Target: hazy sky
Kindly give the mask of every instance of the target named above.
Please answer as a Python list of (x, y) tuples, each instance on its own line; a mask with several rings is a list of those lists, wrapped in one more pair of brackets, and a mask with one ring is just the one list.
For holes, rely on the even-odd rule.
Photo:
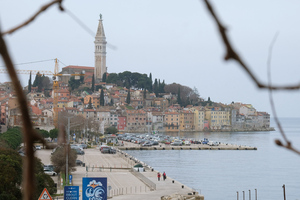
[[(192, 88), (196, 87), (202, 98), (224, 103), (239, 102), (251, 104), (259, 111), (269, 112), (272, 117), (267, 91), (258, 89), (242, 69), (234, 61), (226, 62), (223, 59), (225, 51), (215, 24), (202, 1), (192, 0), (92, 0), (86, 1), (72, 0), (62, 2), (63, 6), (74, 14), (91, 30), (96, 33), (100, 13), (102, 14), (105, 33), (108, 43), (117, 49), (107, 48), (107, 64), (109, 73), (128, 71), (150, 74), (168, 84), (175, 82)], [(272, 81), (276, 84), (293, 84), (299, 82), (300, 28), (300, 1), (266, 0), (253, 0), (249, 1), (233, 0), (215, 0), (211, 1), (222, 21), (228, 28), (228, 34), (236, 50), (261, 80), (267, 83), (267, 67), (268, 51), (275, 34), (279, 32), (272, 54)], [(55, 5), (37, 18), (33, 23), (13, 34), (5, 37), (15, 63), (21, 63), (58, 58), (64, 65), (60, 63), (60, 69), (68, 65), (94, 66), (94, 37), (85, 30), (66, 13), (60, 12)], [(3, 31), (10, 29), (27, 19), (44, 4), (50, 1), (33, 0), (29, 1), (10, 1), (0, 0), (0, 23)], [(280, 91), (274, 93), (274, 99), (278, 115), (282, 117), (300, 117), (298, 106), (299, 96), (299, 91), (284, 92)], [(18, 69), (47, 70), (54, 71), (54, 60), (40, 63), (16, 66)], [(29, 75), (19, 75), (23, 86), (27, 85)], [(0, 82), (8, 81), (6, 74), (0, 74)], [(4, 66), (2, 60), (0, 66)]]

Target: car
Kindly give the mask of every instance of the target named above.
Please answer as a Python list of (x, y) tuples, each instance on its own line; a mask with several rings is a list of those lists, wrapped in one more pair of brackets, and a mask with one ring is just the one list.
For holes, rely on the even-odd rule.
[(76, 160), (76, 165), (80, 166), (84, 164), (83, 163), (81, 160)]
[(108, 146), (104, 147), (101, 148), (101, 153), (105, 154), (106, 153), (111, 154), (115, 154), (116, 153), (116, 149), (112, 148)]
[(49, 165), (44, 165), (44, 170), (47, 170), (54, 171), (54, 165), (48, 164)]
[(84, 155), (86, 153), (84, 151), (78, 148), (74, 149), (72, 149), (76, 151), (77, 155)]
[(209, 144), (207, 145), (212, 146), (218, 146), (220, 144), (217, 142), (211, 141), (207, 143)]
[(35, 148), (37, 150), (41, 150), (41, 146), (40, 145), (36, 145)]
[(190, 146), (191, 144), (191, 142), (187, 140), (184, 142), (185, 145)]
[(143, 146), (148, 146), (148, 147), (153, 145), (150, 143), (152, 142), (145, 142), (145, 143), (141, 145)]
[(205, 139), (200, 142), (203, 144), (208, 144), (209, 142), (210, 141), (206, 138), (203, 138)]
[(177, 141), (172, 142), (171, 145), (174, 146), (181, 146), (182, 144), (182, 142), (177, 140)]
[(87, 149), (87, 145), (85, 144), (79, 144), (78, 146), (82, 148), (83, 149)]
[(44, 173), (48, 175), (53, 176), (57, 175), (58, 174), (54, 171), (48, 169), (44, 169)]

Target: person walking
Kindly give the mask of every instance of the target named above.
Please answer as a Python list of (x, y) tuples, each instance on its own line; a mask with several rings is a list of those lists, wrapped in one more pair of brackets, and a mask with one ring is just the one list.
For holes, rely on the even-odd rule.
[(160, 181), (161, 174), (159, 172), (157, 173), (158, 181)]
[(164, 171), (163, 175), (163, 179), (165, 182), (166, 177), (166, 173)]

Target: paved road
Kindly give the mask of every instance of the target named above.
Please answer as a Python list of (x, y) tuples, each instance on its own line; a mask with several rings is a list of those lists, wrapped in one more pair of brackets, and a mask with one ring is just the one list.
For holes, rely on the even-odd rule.
[[(81, 160), (85, 163), (86, 167), (80, 166), (76, 167), (76, 171), (72, 172), (73, 178), (73, 185), (78, 185), (80, 188), (80, 195), (82, 191), (82, 177), (107, 177), (108, 185), (111, 189), (108, 195), (117, 200), (123, 200), (127, 199), (134, 200), (146, 199), (151, 200), (159, 200), (163, 196), (176, 193), (183, 194), (187, 194), (192, 192), (191, 188), (186, 187), (182, 188), (182, 184), (174, 180), (168, 177), (165, 181), (157, 181), (157, 171), (146, 170), (146, 172), (141, 172), (142, 174), (156, 184), (156, 190), (152, 191), (141, 181), (128, 170), (123, 168), (130, 168), (137, 163), (120, 153), (114, 154), (104, 154), (100, 153), (99, 149), (85, 149), (85, 155), (79, 155), (77, 159)], [(50, 160), (51, 150), (36, 150), (36, 156), (40, 158), (44, 164), (51, 164)], [(58, 177), (53, 177), (54, 181), (58, 183)], [(63, 191), (58, 190), (59, 193)]]

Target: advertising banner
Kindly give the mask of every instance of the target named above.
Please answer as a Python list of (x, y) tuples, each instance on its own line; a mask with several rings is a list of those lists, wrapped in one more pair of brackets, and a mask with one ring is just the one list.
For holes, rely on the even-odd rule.
[(79, 200), (79, 186), (65, 186), (64, 189), (64, 200)]
[(104, 178), (98, 177), (86, 177), (82, 178), (82, 200), (107, 200), (107, 179), (105, 176)]

